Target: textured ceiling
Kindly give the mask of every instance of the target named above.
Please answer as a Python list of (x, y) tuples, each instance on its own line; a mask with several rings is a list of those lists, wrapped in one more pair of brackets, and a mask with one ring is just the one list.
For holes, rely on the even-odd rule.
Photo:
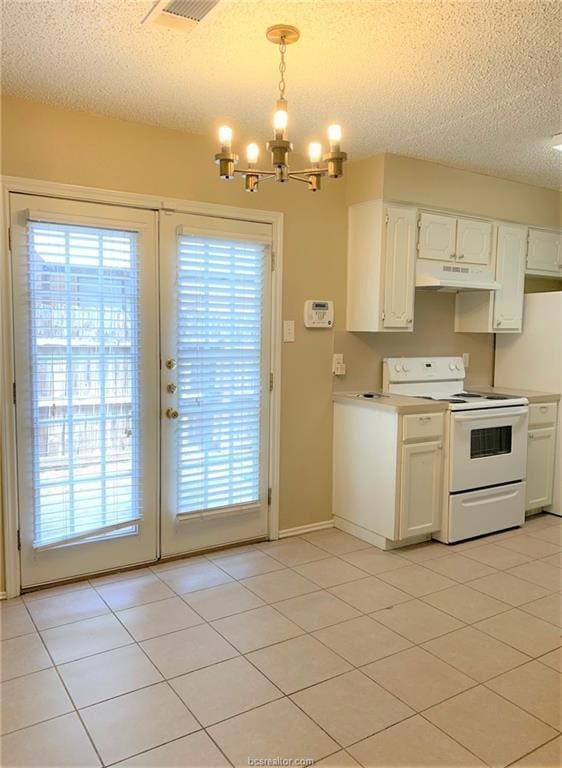
[(338, 120), (344, 127), (345, 147), (354, 158), (385, 151), (423, 158), (549, 187), (559, 187), (562, 156), (550, 148), (550, 136), (562, 130), (560, 89), (561, 53), (559, 40), (562, 6), (558, 0), (459, 0), (368, 0), (283, 2), (222, 0), (218, 8), (189, 35), (139, 23), (153, 4), (142, 0), (3, 0), (2, 79), (6, 93), (77, 109), (200, 133), (213, 132), (220, 121), (229, 119), (239, 137), (268, 139), (278, 77), (278, 52), (264, 37), (265, 27), (277, 22), (293, 23), (301, 29), (301, 41), (287, 50), (290, 135), (296, 143), (322, 138), (329, 121)]

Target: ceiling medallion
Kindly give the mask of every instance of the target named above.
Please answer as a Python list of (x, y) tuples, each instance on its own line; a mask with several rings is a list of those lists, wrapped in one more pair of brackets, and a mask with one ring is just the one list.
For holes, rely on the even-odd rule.
[(283, 183), (292, 179), (306, 183), (309, 190), (315, 192), (319, 190), (322, 177), (337, 178), (343, 176), (343, 164), (348, 155), (340, 150), (341, 128), (338, 124), (331, 124), (328, 129), (329, 151), (323, 155), (321, 143), (311, 142), (308, 147), (310, 164), (309, 168), (297, 171), (289, 171), (288, 156), (294, 147), (286, 136), (288, 117), (288, 103), (285, 97), (285, 73), (286, 69), (285, 58), (286, 46), (298, 41), (300, 34), (298, 28), (288, 25), (275, 25), (267, 29), (266, 36), (269, 41), (279, 46), (280, 64), (279, 96), (273, 121), (274, 129), (274, 138), (265, 145), (270, 153), (273, 170), (260, 170), (255, 167), (259, 156), (259, 146), (255, 143), (249, 143), (246, 149), (247, 169), (236, 169), (238, 155), (232, 151), (232, 129), (225, 124), (219, 128), (219, 140), (222, 150), (214, 156), (219, 168), (220, 179), (232, 179), (236, 173), (245, 177), (245, 191), (256, 192), (260, 183), (270, 180)]

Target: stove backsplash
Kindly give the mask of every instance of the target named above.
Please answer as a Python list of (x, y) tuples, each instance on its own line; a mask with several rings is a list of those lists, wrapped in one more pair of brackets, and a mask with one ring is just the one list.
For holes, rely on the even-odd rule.
[[(459, 356), (466, 352), (470, 354), (470, 364), (466, 372), (467, 387), (472, 384), (491, 385), (493, 378), (493, 334), (454, 333), (455, 294), (416, 291), (415, 304), (415, 328), (413, 333), (359, 333), (336, 330), (333, 335), (335, 353), (342, 353), (347, 367), (346, 376), (333, 376), (333, 391), (368, 390), (380, 390), (382, 383), (382, 361), (384, 357), (436, 356), (440, 355)], [(341, 316), (336, 318), (336, 327), (342, 327), (345, 320)]]

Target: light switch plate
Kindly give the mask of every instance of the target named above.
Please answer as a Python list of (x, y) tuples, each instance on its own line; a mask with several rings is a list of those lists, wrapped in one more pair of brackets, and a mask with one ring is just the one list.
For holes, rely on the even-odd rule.
[(295, 320), (283, 320), (283, 342), (295, 342)]

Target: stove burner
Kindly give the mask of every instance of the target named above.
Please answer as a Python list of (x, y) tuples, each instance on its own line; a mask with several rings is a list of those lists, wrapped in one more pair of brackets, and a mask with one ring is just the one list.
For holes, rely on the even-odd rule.
[(467, 403), (468, 401), (457, 396), (453, 396), (450, 398), (438, 398), (430, 396), (419, 396), (423, 399), (431, 400), (437, 402), (460, 403)]
[(490, 394), (492, 395), (487, 395), (486, 394), (485, 399), (490, 400), (509, 400), (510, 396), (503, 395), (499, 394)]
[(454, 397), (473, 398), (479, 398), (483, 397), (482, 394), (478, 393), (468, 392), (462, 392), (460, 393), (456, 393), (452, 396)]

